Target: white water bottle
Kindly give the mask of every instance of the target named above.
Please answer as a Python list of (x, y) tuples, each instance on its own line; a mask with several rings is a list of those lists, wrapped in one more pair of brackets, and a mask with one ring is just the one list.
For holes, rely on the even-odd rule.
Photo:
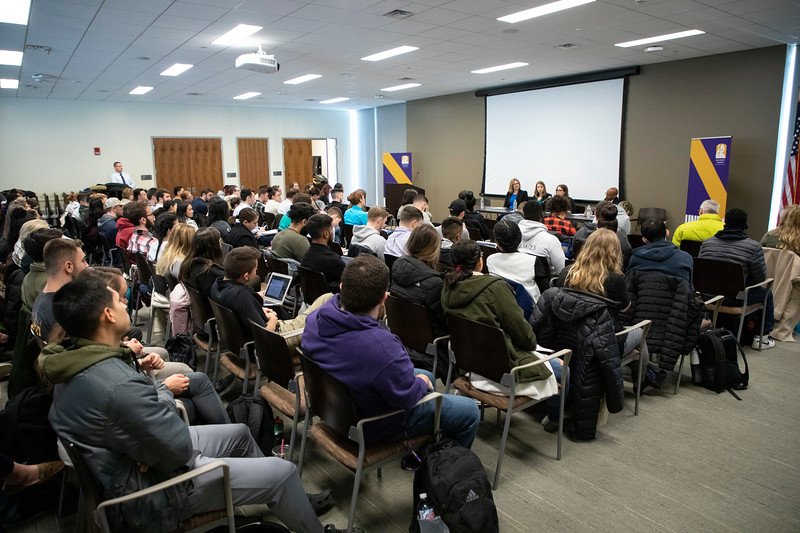
[(426, 493), (420, 493), (420, 499), (417, 511), (419, 520), (429, 521), (434, 519), (436, 515), (432, 507), (428, 502)]
[(516, 211), (517, 207), (517, 203), (516, 198), (512, 203), (511, 209), (512, 211)]
[(485, 205), (484, 197), (482, 195), (480, 198), (480, 209), (484, 209)]

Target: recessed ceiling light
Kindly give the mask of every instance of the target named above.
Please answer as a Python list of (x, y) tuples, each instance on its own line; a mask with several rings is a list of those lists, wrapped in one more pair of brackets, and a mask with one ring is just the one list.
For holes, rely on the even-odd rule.
[(521, 62), (514, 62), (512, 63), (506, 64), (474, 70), (471, 71), (471, 73), (476, 74), (485, 74), (500, 71), (516, 68), (527, 66), (529, 66), (529, 63)]
[(161, 72), (160, 75), (165, 76), (177, 76), (183, 73), (193, 67), (193, 64), (188, 64), (176, 63), (167, 69)]
[(12, 24), (27, 25), (30, 8), (30, 0), (5, 0), (0, 3), (0, 23), (7, 23)]
[(20, 82), (16, 79), (0, 79), (0, 89), (17, 89)]
[(322, 76), (318, 74), (308, 74), (302, 76), (284, 81), (283, 83), (293, 85), (299, 84), (316, 79)]
[(400, 46), (395, 48), (374, 54), (361, 58), (362, 60), (367, 61), (378, 61), (399, 55), (407, 53), (418, 50), (418, 47), (410, 46)]
[(258, 92), (247, 92), (234, 97), (233, 98), (233, 99), (240, 100), (244, 100), (252, 98), (260, 95), (262, 93)]
[(615, 44), (615, 46), (624, 48), (648, 44), (692, 36), (704, 34), (704, 31), (696, 29), (690, 30), (663, 35)]
[(657, 45), (655, 46), (651, 46), (647, 47), (644, 51), (649, 53), (650, 52), (654, 52), (663, 51), (665, 47)]
[(153, 89), (153, 87), (147, 86), (139, 86), (129, 92), (129, 94), (134, 95), (141, 95), (145, 94), (149, 92)]
[(390, 92), (397, 91), (405, 89), (417, 87), (421, 86), (421, 84), (419, 83), (406, 83), (408, 84), (399, 85), (380, 89), (383, 91)]
[(15, 51), (4, 50), (0, 50), (0, 65), (20, 66), (22, 64), (23, 56), (23, 52)]
[(211, 44), (226, 46), (248, 46), (254, 44), (258, 44), (256, 40), (247, 38), (249, 37), (262, 29), (264, 27), (244, 24), (240, 24), (212, 42)]
[(321, 101), (319, 102), (322, 104), (333, 104), (342, 102), (350, 100), (350, 98), (346, 97), (338, 97), (330, 99)]
[(496, 19), (499, 21), (513, 23), (519, 22), (575, 7), (594, 2), (596, 0), (560, 0), (548, 4), (514, 13)]

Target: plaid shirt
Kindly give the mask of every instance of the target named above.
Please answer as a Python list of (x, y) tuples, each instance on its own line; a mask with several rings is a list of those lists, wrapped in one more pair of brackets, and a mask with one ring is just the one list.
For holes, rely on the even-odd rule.
[(562, 235), (570, 236), (574, 236), (576, 232), (576, 228), (570, 221), (553, 216), (549, 216), (544, 218), (543, 222), (549, 231), (555, 231)]
[(136, 229), (131, 235), (128, 245), (127, 250), (130, 254), (142, 253), (147, 256), (152, 246), (157, 246), (158, 240), (146, 230)]
[(266, 204), (257, 199), (256, 198), (255, 202), (252, 207), (256, 212), (260, 214), (264, 214), (266, 211)]

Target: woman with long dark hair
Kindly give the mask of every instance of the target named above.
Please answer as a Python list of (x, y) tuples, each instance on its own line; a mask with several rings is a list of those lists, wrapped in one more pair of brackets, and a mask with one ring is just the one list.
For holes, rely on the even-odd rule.
[(225, 236), (230, 231), (231, 227), (229, 223), (230, 211), (229, 206), (227, 201), (218, 197), (212, 197), (212, 198), (208, 206), (208, 217), (209, 227), (215, 228), (221, 236)]
[(197, 230), (192, 240), (191, 251), (184, 257), (179, 273), (179, 281), (208, 298), (213, 284), (218, 279), (224, 277), (223, 258), (220, 233), (215, 227), (208, 227)]

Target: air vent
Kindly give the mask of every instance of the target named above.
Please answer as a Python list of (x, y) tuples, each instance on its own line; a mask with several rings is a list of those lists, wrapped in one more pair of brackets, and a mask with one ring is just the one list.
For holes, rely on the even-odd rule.
[(304, 101), (309, 102), (315, 102), (316, 100), (317, 99), (310, 98), (309, 99), (305, 99)]
[(398, 81), (414, 81), (414, 78), (410, 77), (401, 77), (403, 78), (399, 78)]
[(188, 95), (186, 96), (199, 96), (202, 94), (200, 93), (195, 92), (191, 92), (186, 94)]
[(52, 51), (52, 47), (43, 45), (37, 45), (29, 44), (25, 46), (25, 50), (28, 51), (33, 51), (44, 52), (48, 54), (49, 55)]
[(397, 19), (404, 19), (410, 17), (414, 15), (414, 13), (404, 10), (396, 9), (384, 14), (384, 16)]
[(579, 47), (579, 45), (574, 43), (566, 43), (555, 46), (555, 48), (565, 50), (573, 49)]

